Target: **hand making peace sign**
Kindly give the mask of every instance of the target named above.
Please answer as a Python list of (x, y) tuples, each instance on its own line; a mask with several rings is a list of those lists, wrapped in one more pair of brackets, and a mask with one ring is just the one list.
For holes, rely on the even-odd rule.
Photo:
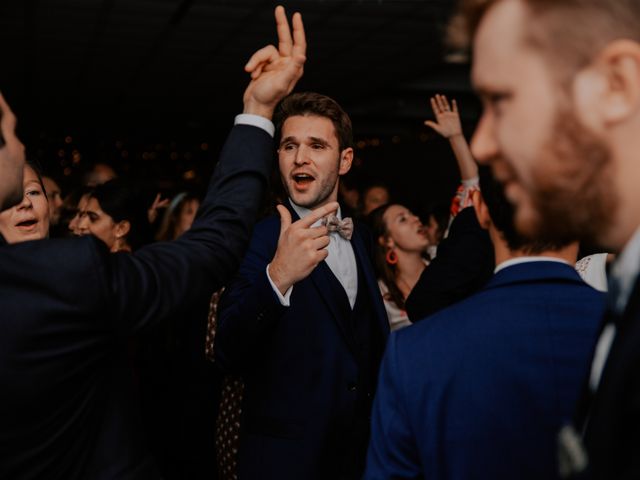
[(293, 32), (291, 32), (284, 8), (278, 5), (275, 10), (275, 15), (278, 37), (278, 49), (271, 44), (255, 52), (245, 66), (245, 71), (251, 74), (251, 80), (244, 94), (244, 112), (259, 115), (271, 119), (275, 108), (279, 101), (291, 92), (303, 73), (303, 69), (306, 58), (306, 41), (303, 23), (300, 13), (295, 13), (292, 18)]

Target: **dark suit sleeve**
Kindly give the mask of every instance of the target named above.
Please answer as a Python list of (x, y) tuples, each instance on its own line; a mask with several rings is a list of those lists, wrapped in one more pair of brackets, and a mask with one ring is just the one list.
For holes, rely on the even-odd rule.
[(366, 468), (364, 479), (368, 480), (397, 479), (412, 479), (423, 478), (421, 470), (419, 456), (412, 430), (411, 422), (406, 410), (406, 395), (411, 393), (403, 390), (402, 373), (398, 357), (398, 333), (393, 333), (390, 337), (381, 366), (378, 385), (372, 412), (371, 438), (368, 451)]
[(494, 267), (494, 256), (492, 243), (487, 232), (479, 225), (473, 208), (466, 208), (459, 213), (452, 224), (449, 235), (439, 246), (437, 256), (424, 271), (406, 301), (405, 306), (410, 320), (414, 323), (469, 296), (479, 290), (492, 276)]
[(192, 228), (174, 242), (163, 242), (144, 247), (134, 254), (111, 254), (99, 265), (106, 265), (104, 275), (108, 301), (114, 310), (112, 319), (118, 319), (120, 332), (124, 335), (175, 314), (205, 294), (210, 294), (225, 284), (237, 268), (247, 245), (256, 216), (268, 182), (268, 177), (274, 158), (272, 137), (263, 130), (252, 126), (238, 125), (233, 128), (223, 148), (205, 197)]
[(218, 313), (218, 324), (214, 349), (216, 362), (221, 369), (227, 372), (240, 373), (252, 363), (255, 358), (260, 358), (259, 353), (261, 346), (265, 344), (266, 337), (277, 321), (288, 308), (282, 305), (270, 284), (266, 272), (266, 268), (273, 258), (277, 245), (277, 233), (279, 229), (279, 222), (269, 222), (276, 219), (271, 218), (257, 227), (237, 276), (229, 285), (220, 301)]

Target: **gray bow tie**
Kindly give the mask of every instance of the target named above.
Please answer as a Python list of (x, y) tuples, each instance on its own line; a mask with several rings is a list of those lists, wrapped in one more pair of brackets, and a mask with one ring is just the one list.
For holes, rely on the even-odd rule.
[(353, 220), (347, 217), (342, 220), (338, 219), (336, 216), (331, 214), (323, 219), (322, 223), (326, 226), (329, 232), (336, 232), (343, 238), (347, 240), (351, 239), (353, 232)]

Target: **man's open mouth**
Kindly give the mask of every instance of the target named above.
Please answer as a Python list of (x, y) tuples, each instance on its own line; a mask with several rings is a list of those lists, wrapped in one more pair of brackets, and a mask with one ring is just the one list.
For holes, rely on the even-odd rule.
[(293, 179), (296, 184), (302, 186), (302, 185), (306, 185), (310, 183), (316, 179), (312, 176), (308, 174), (304, 173), (298, 173), (293, 175)]

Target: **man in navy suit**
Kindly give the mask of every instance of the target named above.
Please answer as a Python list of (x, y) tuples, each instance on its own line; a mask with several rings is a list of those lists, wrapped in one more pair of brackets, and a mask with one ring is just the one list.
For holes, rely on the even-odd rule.
[[(208, 191), (192, 229), (176, 241), (153, 244), (132, 254), (110, 254), (101, 241), (91, 237), (30, 242), (0, 247), (0, 454), (0, 479), (159, 479), (142, 435), (131, 373), (128, 367), (127, 341), (135, 332), (179, 314), (184, 307), (223, 285), (236, 269), (244, 252), (266, 185), (273, 157), (270, 118), (279, 100), (289, 93), (301, 75), (305, 58), (305, 44), (301, 16), (293, 15), (293, 40), (283, 8), (276, 9), (280, 49), (271, 46), (256, 52), (244, 69), (252, 76), (244, 96), (244, 114), (238, 116), (221, 154)], [(13, 130), (15, 119), (3, 101), (1, 127), (5, 144), (0, 150), (2, 180), (1, 205), (19, 188), (7, 184), (15, 181), (24, 161), (21, 145)]]
[[(599, 479), (640, 478), (640, 329), (640, 171), (638, 160), (640, 144), (640, 3), (636, 0), (591, 0), (565, 1), (511, 0), (466, 0), (457, 25), (467, 27), (464, 36), (473, 41), (473, 84), (483, 100), (484, 111), (470, 148), (479, 162), (491, 165), (498, 178), (505, 183), (508, 196), (516, 205), (516, 223), (524, 234), (553, 239), (574, 237), (619, 255), (609, 271), (608, 309), (576, 416), (575, 430), (564, 429), (560, 437), (563, 473), (586, 474)], [(586, 450), (579, 447), (582, 439)]]
[(558, 246), (522, 240), (515, 232), (512, 222), (512, 211), (500, 188), (483, 169), (481, 173), (481, 192), (475, 193), (474, 204), (480, 225), (488, 229), (494, 246), (496, 265), (494, 277), (479, 293), (391, 336), (382, 365), (372, 422), (372, 437), (368, 455), (366, 479), (520, 479), (548, 479), (556, 477), (556, 432), (571, 415), (596, 337), (600, 316), (604, 307), (603, 296), (583, 282), (573, 268), (577, 252), (577, 244)]
[(337, 210), (338, 178), (350, 169), (353, 156), (351, 121), (335, 100), (315, 93), (293, 94), (284, 100), (276, 113), (280, 175), (289, 198), (287, 207), (279, 205), (280, 220), (274, 215), (256, 225), (250, 245), (237, 277), (228, 287), (220, 305), (216, 349), (216, 361), (226, 372), (241, 374), (245, 383), (242, 411), (242, 435), (239, 454), (239, 477), (246, 479), (358, 479), (362, 473), (368, 438), (369, 415), (379, 363), (388, 331), (388, 323), (371, 262), (371, 238), (356, 224), (350, 237), (348, 220), (341, 218), (340, 209), (326, 227), (318, 223), (328, 207)]

